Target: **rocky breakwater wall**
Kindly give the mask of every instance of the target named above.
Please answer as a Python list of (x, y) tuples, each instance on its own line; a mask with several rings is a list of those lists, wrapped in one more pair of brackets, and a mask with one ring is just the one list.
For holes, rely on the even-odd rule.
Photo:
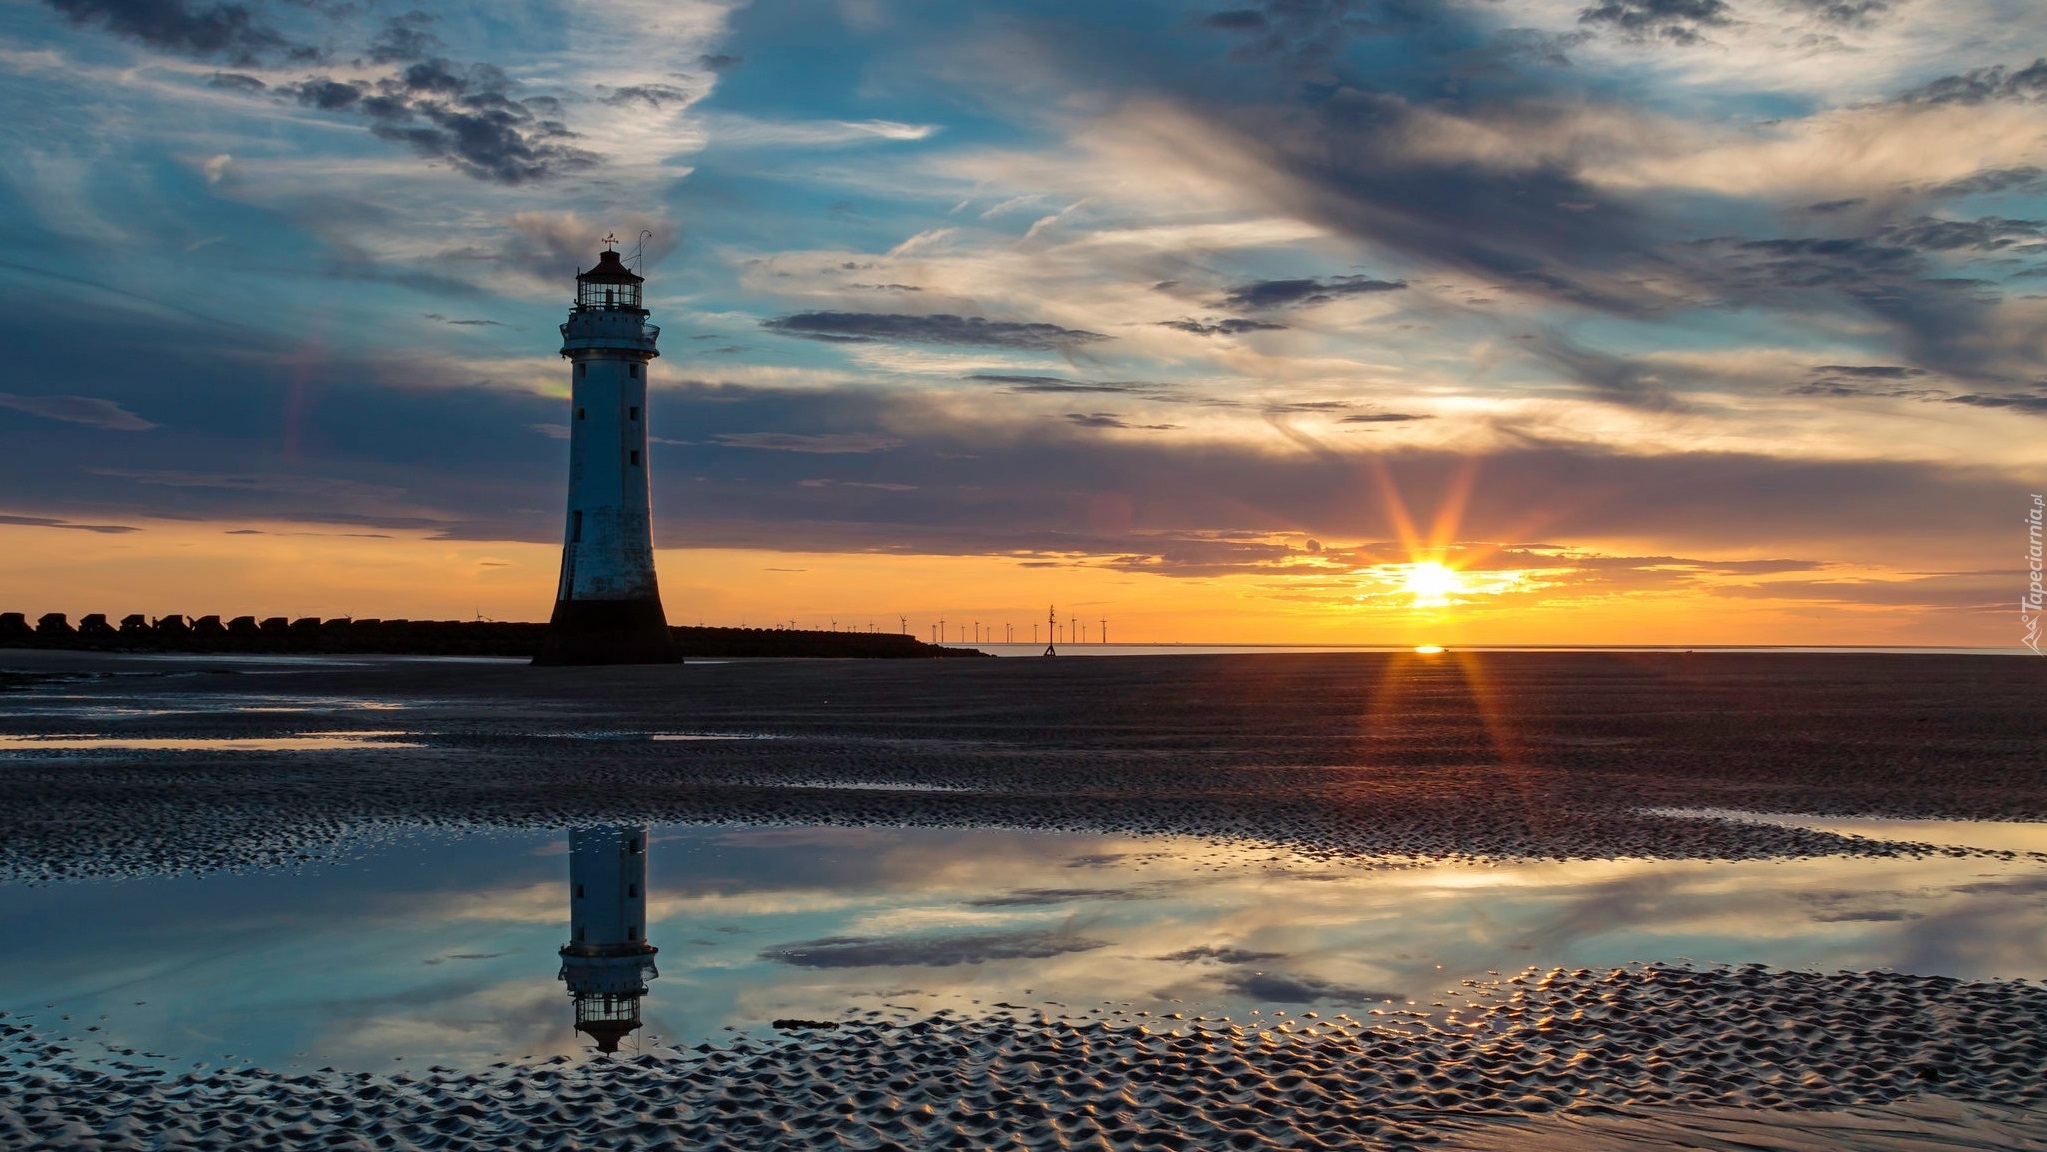
[[(74, 626), (65, 613), (49, 613), (31, 623), (23, 612), (0, 613), (0, 647), (129, 652), (287, 654), (360, 654), (530, 657), (538, 652), (547, 624), (523, 622), (233, 617), (129, 614), (115, 623), (104, 613), (85, 614)], [(910, 636), (886, 633), (676, 626), (671, 629), (679, 653), (686, 657), (912, 658), (983, 655), (977, 652), (927, 644)]]

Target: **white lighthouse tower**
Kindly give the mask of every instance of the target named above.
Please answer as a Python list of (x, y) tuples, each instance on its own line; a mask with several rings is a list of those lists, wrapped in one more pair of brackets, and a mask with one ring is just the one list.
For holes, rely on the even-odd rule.
[(616, 251), (606, 248), (595, 267), (577, 275), (577, 302), (562, 330), (561, 355), (571, 361), (570, 476), (564, 545), (557, 602), (536, 664), (666, 663), (675, 659), (656, 580), (651, 538), (646, 397), (648, 372), (659, 334), (642, 305), (642, 277), (625, 267)]
[(570, 831), (570, 941), (559, 950), (562, 961), (559, 978), (566, 983), (575, 1007), (575, 1030), (591, 1035), (601, 1052), (615, 1052), (622, 1038), (641, 1027), (639, 1007), (648, 980), (659, 977), (653, 959), (657, 949), (646, 941), (647, 827), (601, 826)]

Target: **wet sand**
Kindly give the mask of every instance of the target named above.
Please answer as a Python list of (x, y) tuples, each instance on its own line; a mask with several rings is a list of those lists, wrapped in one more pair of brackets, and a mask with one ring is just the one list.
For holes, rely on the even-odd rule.
[[(916, 662), (762, 661), (619, 669), (534, 669), (510, 663), (374, 660), (352, 666), (6, 652), (13, 692), (0, 693), (0, 734), (248, 739), (369, 732), (361, 746), (299, 752), (0, 749), (0, 804), (14, 819), (0, 853), (0, 879), (19, 881), (274, 866), (320, 855), (380, 828), (417, 824), (546, 827), (609, 821), (987, 825), (1250, 839), (1305, 853), (1431, 858), (1742, 857), (1956, 850), (1744, 823), (1649, 814), (1648, 809), (1722, 809), (1835, 815), (2047, 819), (2047, 662), (1999, 657), (1683, 654), (1304, 655)], [(653, 734), (767, 736), (774, 739), (662, 740)]]
[[(1446, 859), (1719, 858), (2010, 851), (1921, 845), (1764, 824), (1646, 814), (1657, 808), (1981, 819), (2047, 819), (2047, 662), (1988, 657), (1783, 654), (1364, 654), (930, 662), (736, 662), (639, 669), (534, 669), (494, 663), (371, 661), (352, 667), (6, 653), (0, 734), (256, 740), (334, 732), (398, 732), (347, 747), (297, 751), (10, 747), (0, 754), (0, 805), (16, 822), (0, 851), (0, 875), (15, 883), (285, 865), (330, 854), (381, 830), (433, 826), (551, 827), (599, 821), (987, 825), (1200, 836), (1326, 855)], [(70, 1050), (23, 1019), (0, 1020), (0, 1145), (46, 1148), (260, 1144), (422, 1147), (1238, 1147), (1746, 1147), (1999, 1148), (2047, 1138), (2047, 987), (1904, 975), (1641, 967), (1608, 972), (1559, 972), (1455, 990), (1383, 1016), (1291, 1018), (1282, 1026), (1136, 1016), (1114, 1008), (1064, 1021), (1025, 1011), (974, 1019), (850, 1020), (679, 1054), (472, 1074), (290, 1076), (248, 1069), (168, 1073)]]

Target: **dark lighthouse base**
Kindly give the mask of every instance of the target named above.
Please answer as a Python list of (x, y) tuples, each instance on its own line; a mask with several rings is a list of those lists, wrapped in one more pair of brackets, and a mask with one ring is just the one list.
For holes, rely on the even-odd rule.
[(534, 665), (542, 666), (671, 663), (679, 660), (659, 599), (622, 601), (586, 600), (558, 601)]

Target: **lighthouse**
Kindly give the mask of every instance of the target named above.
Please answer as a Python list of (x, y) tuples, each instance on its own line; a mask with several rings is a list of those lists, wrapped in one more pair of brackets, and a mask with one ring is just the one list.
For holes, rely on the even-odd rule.
[(639, 1001), (647, 992), (646, 981), (659, 977), (653, 959), (657, 949), (646, 942), (647, 827), (601, 826), (570, 831), (570, 940), (559, 951), (562, 961), (559, 977), (566, 984), (575, 1006), (575, 1030), (590, 1035), (601, 1052), (616, 1052), (620, 1040), (640, 1027)]
[(649, 371), (659, 333), (642, 304), (643, 278), (625, 266), (617, 252), (607, 247), (594, 267), (578, 274), (576, 303), (562, 331), (561, 355), (571, 364), (570, 471), (563, 551), (556, 605), (536, 663), (552, 665), (668, 662), (676, 659), (658, 591), (652, 551), (646, 396)]

